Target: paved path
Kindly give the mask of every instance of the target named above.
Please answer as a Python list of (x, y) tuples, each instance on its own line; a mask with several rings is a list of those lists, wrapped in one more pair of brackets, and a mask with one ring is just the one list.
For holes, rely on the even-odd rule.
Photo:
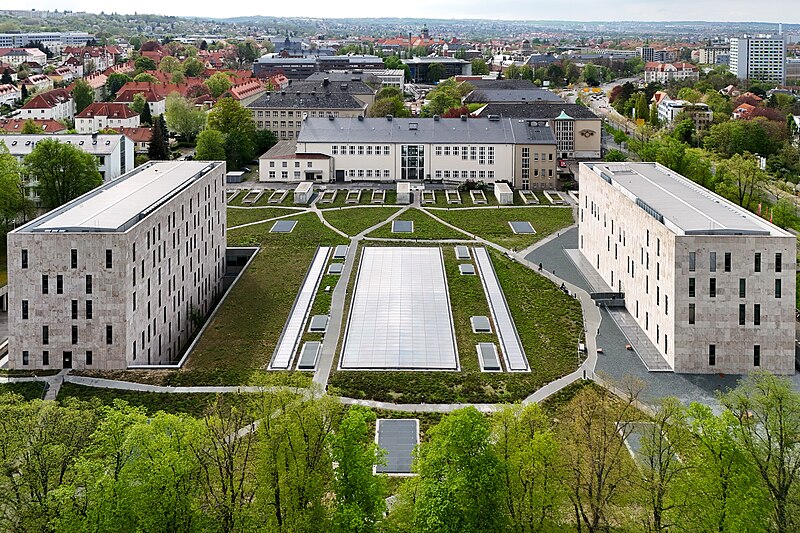
[(65, 382), (88, 387), (92, 387), (141, 392), (185, 394), (194, 394), (203, 393), (207, 394), (224, 393), (254, 393), (287, 391), (308, 394), (312, 394), (312, 389), (275, 386), (268, 387), (260, 386), (189, 386), (185, 387), (177, 386), (163, 386), (82, 376), (67, 375), (62, 377)]

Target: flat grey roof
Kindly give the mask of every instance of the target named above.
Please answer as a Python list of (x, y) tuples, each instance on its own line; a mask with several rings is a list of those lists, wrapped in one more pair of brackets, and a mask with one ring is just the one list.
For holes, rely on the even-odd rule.
[(689, 235), (694, 234), (740, 234), (790, 236), (790, 234), (773, 225), (703, 187), (657, 163), (595, 163), (586, 165), (594, 172), (620, 190), (633, 201), (657, 218), (661, 216), (666, 226), (676, 233)]
[(334, 250), (333, 257), (335, 259), (344, 259), (346, 256), (348, 249), (348, 245), (337, 245)]
[(498, 371), (502, 370), (496, 348), (495, 343), (480, 343), (476, 346), (480, 359), (482, 371)]
[(536, 233), (532, 225), (529, 221), (509, 221), (509, 225), (515, 234), (532, 234)]
[(470, 319), (473, 332), (484, 332), (491, 333), (491, 327), (490, 322), (487, 316), (472, 316)]
[(160, 161), (140, 167), (111, 182), (107, 183), (16, 230), (18, 232), (110, 232), (125, 231), (143, 219), (158, 206), (176, 195), (183, 189), (212, 169), (223, 164), (218, 162), (178, 161)]
[(458, 364), (454, 329), (441, 249), (432, 247), (364, 247), (350, 313), (340, 365), (344, 369), (458, 370)]
[(342, 263), (331, 263), (329, 266), (328, 270), (328, 274), (341, 274), (343, 271), (344, 264)]
[(311, 341), (304, 343), (298, 363), (298, 369), (310, 370), (315, 368), (318, 355), (320, 349), (321, 343), (317, 341)]
[(315, 315), (311, 317), (309, 325), (309, 331), (314, 332), (323, 332), (326, 330), (329, 318), (328, 319), (328, 315)]
[(469, 250), (467, 246), (460, 245), (455, 247), (456, 259), (467, 260), (471, 258)]
[(475, 268), (473, 264), (469, 263), (465, 263), (463, 264), (459, 264), (459, 270), (461, 275), (475, 275)]
[(392, 233), (413, 233), (414, 229), (413, 221), (398, 220), (394, 220), (392, 223)]
[(450, 143), (513, 144), (557, 144), (552, 132), (545, 122), (506, 119), (492, 120), (481, 118), (462, 120), (458, 118), (442, 118), (438, 120), (431, 118), (365, 118), (361, 120), (357, 118), (307, 118), (297, 138), (297, 143), (419, 143), (446, 144)]
[(295, 220), (280, 220), (275, 222), (270, 230), (270, 233), (291, 233), (298, 221)]
[(412, 473), (413, 452), (419, 440), (419, 425), (417, 419), (378, 419), (376, 426), (376, 438), (378, 446), (386, 451), (385, 460), (386, 465), (376, 465), (376, 473), (399, 474), (408, 474)]
[(563, 103), (564, 101), (556, 94), (546, 89), (538, 89), (534, 87), (529, 89), (477, 89), (473, 91), (464, 98), (464, 103), (515, 102), (513, 103), (530, 102), (540, 102)]

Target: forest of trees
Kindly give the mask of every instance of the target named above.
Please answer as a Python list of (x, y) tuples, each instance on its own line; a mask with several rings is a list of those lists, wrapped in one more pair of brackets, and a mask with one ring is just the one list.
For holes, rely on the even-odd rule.
[[(719, 397), (720, 409), (668, 399), (643, 412), (641, 385), (633, 381), (615, 384), (616, 396), (590, 382), (578, 382), (543, 405), (508, 405), (487, 416), (470, 407), (441, 416), (423, 415), (422, 442), (415, 453), (415, 477), (393, 478), (372, 475), (372, 467), (383, 455), (374, 442), (375, 412), (360, 406), (347, 407), (331, 396), (315, 397), (295, 391), (217, 397), (202, 417), (148, 411), (115, 399), (110, 406), (68, 398), (61, 402), (26, 400), (11, 394), (0, 396), (0, 529), (16, 531), (106, 531), (411, 532), (664, 531), (725, 532), (798, 531), (800, 461), (800, 396), (786, 379), (757, 373)], [(640, 444), (632, 456), (624, 439), (634, 435)]]

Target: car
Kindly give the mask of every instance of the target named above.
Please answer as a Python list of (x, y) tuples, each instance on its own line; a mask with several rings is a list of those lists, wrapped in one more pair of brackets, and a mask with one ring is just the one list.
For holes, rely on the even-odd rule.
[(251, 168), (246, 167), (242, 167), (242, 172), (247, 172), (248, 174), (253, 171), (249, 169)]

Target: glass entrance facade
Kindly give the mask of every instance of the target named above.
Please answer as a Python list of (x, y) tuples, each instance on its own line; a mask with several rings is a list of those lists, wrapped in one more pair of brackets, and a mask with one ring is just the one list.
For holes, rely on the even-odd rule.
[(424, 170), (424, 145), (401, 145), (401, 179), (406, 180), (419, 180), (424, 179), (425, 175)]

